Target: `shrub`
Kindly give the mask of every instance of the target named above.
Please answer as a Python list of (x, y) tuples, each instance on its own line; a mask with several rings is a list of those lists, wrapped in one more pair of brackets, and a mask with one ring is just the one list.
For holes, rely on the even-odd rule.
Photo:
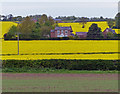
[(53, 59), (49, 60), (3, 60), (2, 67), (4, 68), (2, 69), (7, 68), (12, 68), (10, 69), (19, 68), (23, 68), (34, 69), (38, 70), (42, 68), (46, 68), (61, 69), (76, 70), (104, 70), (102, 71), (109, 70), (119, 70), (120, 65), (119, 61), (120, 62), (119, 60), (113, 61), (115, 60), (70, 60), (58, 59), (60, 60), (56, 59)]

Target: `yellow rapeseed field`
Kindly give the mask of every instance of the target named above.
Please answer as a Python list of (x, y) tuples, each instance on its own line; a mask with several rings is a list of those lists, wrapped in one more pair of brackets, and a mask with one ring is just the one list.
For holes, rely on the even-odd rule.
[[(102, 41), (80, 40), (64, 40), (60, 41), (52, 40), (41, 40), (37, 41), (20, 41), (20, 54), (18, 57), (17, 52), (17, 41), (2, 41), (2, 53), (0, 53), (0, 54), (4, 55), (2, 57), (3, 61), (5, 59), (118, 59), (118, 54), (115, 52), (118, 52), (118, 41), (116, 40), (106, 40)], [(105, 54), (101, 54), (104, 52), (111, 52), (111, 54), (109, 53)], [(96, 53), (98, 54), (90, 54), (91, 53)], [(101, 52), (101, 53), (97, 53), (99, 52)], [(89, 54), (87, 54), (88, 52)]]
[(0, 38), (3, 38), (4, 34), (8, 32), (11, 26), (15, 25), (16, 27), (17, 25), (17, 23), (8, 21), (3, 21), (5, 22), (0, 22)]
[[(59, 41), (53, 40), (48, 40), (30, 41), (20, 41), (20, 55), (17, 55), (18, 49), (17, 45), (17, 41), (5, 41), (1, 39), (0, 39), (0, 47), (0, 58), (2, 58), (2, 60), (11, 59), (15, 59), (26, 60), (30, 59), (34, 60), (39, 59), (106, 59), (113, 60), (118, 59), (118, 53), (115, 52), (118, 52), (118, 41), (116, 40), (106, 40), (102, 41), (80, 40), (63, 40)], [(76, 23), (59, 23), (60, 26), (72, 26), (74, 33), (77, 32), (88, 32), (89, 26), (93, 23), (97, 23), (97, 22), (88, 22), (85, 26), (84, 30), (82, 27), (82, 24)], [(8, 32), (9, 28), (13, 25), (17, 25), (16, 23), (12, 22), (0, 22), (0, 28), (2, 28), (2, 31), (1, 29), (0, 33), (1, 38), (2, 38), (5, 33)], [(102, 31), (106, 28), (108, 27), (106, 22), (98, 22), (98, 25), (98, 26), (102, 28)], [(108, 52), (109, 53), (107, 53), (104, 52)]]
[[(90, 26), (94, 23), (98, 24), (98, 25), (102, 30), (103, 32), (106, 28), (110, 28), (109, 27), (106, 21), (101, 21), (103, 22), (88, 22), (85, 24), (85, 28), (82, 28), (83, 24), (81, 23), (58, 23), (59, 26), (64, 26), (62, 27), (67, 26), (71, 26), (75, 35), (76, 32), (88, 32)], [(8, 32), (11, 26), (15, 25), (16, 27), (17, 25), (17, 23), (8, 21), (3, 21), (5, 22), (0, 22), (0, 38), (3, 38), (4, 34)], [(117, 35), (120, 31), (119, 29), (113, 29), (116, 31)]]
[(116, 33), (119, 34), (120, 34), (120, 29), (112, 29), (115, 30)]
[(94, 23), (98, 24), (98, 27), (100, 27), (102, 31), (103, 32), (106, 28), (110, 28), (109, 27), (106, 21), (103, 21), (99, 22), (88, 22), (86, 23), (84, 28), (82, 28), (83, 24), (81, 23), (60, 23), (57, 25), (62, 26), (71, 26), (73, 30), (74, 33), (79, 32), (88, 32), (90, 26)]

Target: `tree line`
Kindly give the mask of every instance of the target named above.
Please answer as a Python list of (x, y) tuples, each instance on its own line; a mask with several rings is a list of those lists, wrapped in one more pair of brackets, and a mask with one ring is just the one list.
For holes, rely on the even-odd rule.
[[(110, 28), (120, 28), (120, 24), (117, 23), (120, 23), (119, 20), (120, 22), (120, 13), (119, 13), (114, 17), (116, 18), (104, 18), (103, 16), (97, 17), (93, 17), (89, 18), (87, 17), (83, 17), (69, 16), (59, 16), (54, 19), (60, 19), (64, 22), (74, 22), (76, 20), (83, 22), (83, 26), (84, 28), (84, 24), (88, 21), (93, 20), (106, 20), (107, 21)], [(27, 17), (17, 16), (15, 17), (11, 14), (7, 15), (0, 15), (0, 21), (22, 21)], [(32, 19), (36, 20), (37, 22), (41, 17), (43, 15), (30, 15), (29, 17)]]
[(44, 14), (37, 20), (39, 21), (35, 22), (32, 20), (31, 21), (31, 17), (27, 16), (28, 17), (24, 18), (24, 20), (20, 22), (19, 21), (17, 26), (13, 25), (10, 29), (8, 33), (4, 35), (4, 38), (7, 39), (16, 39), (16, 37), (18, 34), (19, 33), (20, 40), (21, 39), (36, 39), (45, 38), (50, 36), (50, 30), (56, 28), (54, 27), (58, 24), (56, 23), (55, 25), (53, 18), (51, 17), (46, 17), (48, 16)]
[[(32, 15), (22, 18), (21, 21), (19, 21), (17, 26), (12, 26), (9, 31), (9, 32), (4, 35), (4, 39), (16, 39), (19, 32), (19, 35), (20, 39), (37, 39), (35, 40), (44, 39), (52, 39), (48, 37), (50, 37), (50, 33), (51, 29), (54, 29), (57, 25), (58, 27), (58, 23), (54, 21), (54, 20), (50, 15), (49, 17), (45, 14), (41, 15)], [(104, 39), (104, 36), (101, 30), (102, 29), (98, 27), (97, 24), (92, 24), (90, 28), (89, 26), (89, 30), (87, 34), (87, 38), (85, 39)], [(110, 28), (120, 28), (120, 13), (118, 13), (115, 18), (115, 22), (114, 19), (106, 19), (109, 21), (107, 21)], [(120, 35), (118, 34), (113, 34), (112, 32), (108, 32), (110, 33), (107, 33), (107, 39), (118, 39)], [(79, 38), (76, 34), (73, 38), (73, 36), (71, 36), (68, 38), (55, 38), (59, 40), (60, 39), (79, 39)], [(84, 25), (89, 18), (85, 17), (82, 17), (81, 20), (83, 24), (83, 29), (84, 27)], [(71, 16), (69, 17), (71, 19), (74, 18), (75, 20), (76, 18), (75, 16)], [(12, 15), (9, 15), (9, 19), (12, 18)], [(102, 16), (98, 19), (105, 19)], [(55, 19), (61, 18), (60, 16), (57, 18)], [(63, 17), (63, 18), (67, 18), (68, 17)], [(71, 17), (73, 17), (71, 18), (70, 17)]]

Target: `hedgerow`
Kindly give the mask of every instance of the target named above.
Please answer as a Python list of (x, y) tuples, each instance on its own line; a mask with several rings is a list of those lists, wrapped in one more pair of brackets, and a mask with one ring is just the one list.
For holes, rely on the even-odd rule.
[(3, 70), (5, 68), (12, 68), (10, 69), (17, 68), (26, 68), (40, 70), (38, 69), (47, 68), (61, 69), (74, 70), (104, 70), (102, 71), (111, 70), (119, 70), (120, 64), (120, 60), (73, 60), (57, 59), (51, 59), (49, 60), (3, 60), (2, 62), (2, 66)]

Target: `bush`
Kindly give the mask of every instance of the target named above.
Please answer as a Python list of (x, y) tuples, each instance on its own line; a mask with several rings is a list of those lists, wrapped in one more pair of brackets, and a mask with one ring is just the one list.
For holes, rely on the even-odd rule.
[(56, 59), (52, 59), (50, 60), (3, 60), (2, 67), (4, 68), (2, 69), (7, 68), (12, 68), (10, 69), (19, 68), (23, 68), (34, 69), (38, 70), (44, 68), (62, 69), (73, 70), (104, 70), (102, 71), (109, 70), (119, 70), (120, 64), (120, 63), (117, 62), (120, 62), (119, 60), (113, 61), (115, 60), (69, 60), (59, 59), (61, 60)]

